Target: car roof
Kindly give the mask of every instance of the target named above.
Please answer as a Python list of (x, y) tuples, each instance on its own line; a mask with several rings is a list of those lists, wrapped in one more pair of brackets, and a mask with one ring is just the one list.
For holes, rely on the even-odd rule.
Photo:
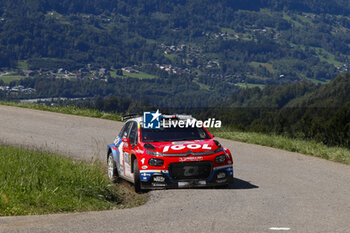
[[(162, 117), (164, 117), (168, 119), (172, 119), (183, 120), (192, 119), (196, 120), (195, 118), (190, 115), (178, 114), (175, 114), (171, 115), (162, 115)], [(138, 125), (142, 125), (143, 123), (143, 117), (141, 116), (133, 118), (127, 120), (126, 123), (132, 121), (138, 122), (137, 123)]]

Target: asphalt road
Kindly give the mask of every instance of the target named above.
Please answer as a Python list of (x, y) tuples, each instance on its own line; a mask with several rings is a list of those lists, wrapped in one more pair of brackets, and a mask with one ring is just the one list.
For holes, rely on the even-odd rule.
[[(220, 139), (220, 142), (231, 150), (234, 158), (236, 184), (226, 189), (191, 189), (154, 191), (150, 192), (150, 200), (143, 206), (131, 209), (96, 212), (34, 216), (8, 217), (0, 217), (0, 232), (85, 232), (170, 232), (274, 232), (278, 231), (289, 232), (325, 232), (334, 233), (339, 232), (350, 233), (350, 166), (345, 165), (286, 151)], [(0, 141), (4, 143), (45, 149), (69, 155), (75, 158), (88, 160), (94, 158), (105, 159), (105, 145), (111, 143), (122, 124), (118, 122), (10, 107), (0, 106)]]

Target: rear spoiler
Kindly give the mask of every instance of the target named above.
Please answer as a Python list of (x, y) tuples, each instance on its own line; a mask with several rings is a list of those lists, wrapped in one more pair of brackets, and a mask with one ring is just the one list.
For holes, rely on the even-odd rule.
[[(181, 120), (192, 119), (196, 119), (191, 116), (193, 115), (176, 114), (172, 114), (174, 115), (166, 114), (168, 115), (163, 115), (160, 117), (167, 119)], [(127, 115), (123, 115), (121, 119), (123, 120), (121, 121), (125, 121), (129, 119), (140, 117), (144, 116), (143, 115), (137, 114), (129, 114)]]
[(192, 117), (192, 115), (176, 114), (172, 114), (174, 115), (162, 115), (163, 118), (168, 119), (181, 120), (194, 119), (196, 118)]
[(130, 114), (128, 115), (124, 115), (121, 117), (122, 121), (124, 121), (132, 118), (141, 117), (141, 115), (139, 114)]

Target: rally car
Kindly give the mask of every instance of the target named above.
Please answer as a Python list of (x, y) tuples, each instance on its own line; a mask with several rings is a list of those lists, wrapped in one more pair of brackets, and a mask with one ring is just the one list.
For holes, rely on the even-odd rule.
[[(116, 137), (113, 144), (107, 145), (107, 156), (108, 176), (113, 181), (119, 178), (122, 178), (133, 183), (137, 193), (142, 190), (172, 188), (196, 187), (211, 186), (226, 186), (233, 181), (233, 163), (231, 152), (220, 144), (204, 127), (161, 127), (157, 129), (151, 129), (143, 127), (143, 117), (136, 117), (128, 120), (125, 124), (120, 132)], [(173, 121), (185, 120), (190, 118), (195, 119), (190, 116), (172, 115), (168, 117)]]

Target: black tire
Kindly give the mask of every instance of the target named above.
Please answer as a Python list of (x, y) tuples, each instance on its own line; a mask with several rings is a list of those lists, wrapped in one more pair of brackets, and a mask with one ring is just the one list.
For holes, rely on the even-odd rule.
[(223, 185), (217, 186), (218, 189), (228, 189), (229, 188), (229, 184), (228, 183)]
[(136, 193), (140, 193), (141, 191), (141, 186), (140, 173), (137, 160), (136, 158), (133, 162), (134, 170), (134, 188)]
[(118, 173), (116, 166), (116, 164), (113, 158), (113, 156), (111, 152), (108, 154), (107, 161), (107, 170), (109, 179), (113, 182), (117, 182), (118, 178), (119, 178)]
[(217, 186), (218, 189), (227, 189), (233, 187), (233, 185), (234, 181), (233, 183), (234, 178), (233, 177), (229, 177), (228, 180), (228, 182), (224, 184)]
[(224, 185), (223, 186), (224, 189), (232, 188), (234, 185), (234, 177), (229, 177), (228, 183)]

